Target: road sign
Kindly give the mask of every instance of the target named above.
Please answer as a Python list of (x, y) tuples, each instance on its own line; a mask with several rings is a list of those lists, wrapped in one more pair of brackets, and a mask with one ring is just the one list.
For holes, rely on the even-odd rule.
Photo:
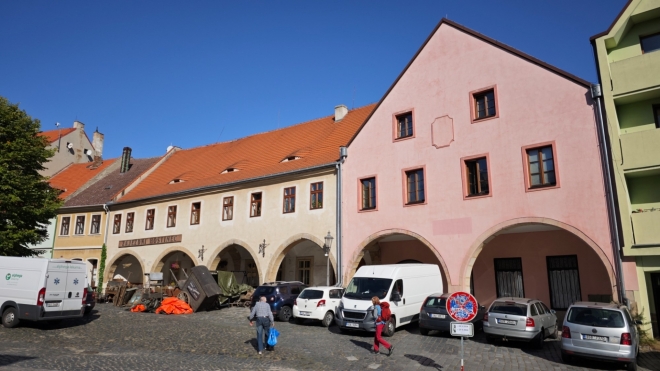
[(449, 296), (449, 297), (446, 301), (446, 309), (451, 318), (460, 322), (468, 322), (475, 318), (478, 312), (478, 304), (476, 299), (471, 294), (464, 292), (455, 292)]
[(452, 336), (470, 337), (474, 337), (474, 327), (472, 323), (468, 322), (469, 323), (459, 322), (450, 322), (450, 332)]

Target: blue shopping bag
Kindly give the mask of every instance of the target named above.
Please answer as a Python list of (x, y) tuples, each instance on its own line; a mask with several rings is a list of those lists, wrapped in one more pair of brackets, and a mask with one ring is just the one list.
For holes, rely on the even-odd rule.
[(274, 328), (271, 328), (269, 332), (267, 343), (269, 346), (274, 347), (277, 343), (277, 338), (279, 335), (280, 334), (279, 331)]

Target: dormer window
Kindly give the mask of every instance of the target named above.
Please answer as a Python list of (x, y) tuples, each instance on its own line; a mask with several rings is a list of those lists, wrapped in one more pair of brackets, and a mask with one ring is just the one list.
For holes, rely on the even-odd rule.
[(221, 174), (229, 173), (239, 171), (239, 169), (231, 167), (229, 168), (228, 168), (221, 172)]
[(169, 184), (174, 184), (184, 182), (184, 180), (179, 178), (176, 178), (172, 180)]
[(290, 156), (286, 157), (283, 161), (282, 159), (282, 162), (287, 162), (297, 160), (301, 158), (302, 157), (296, 156)]

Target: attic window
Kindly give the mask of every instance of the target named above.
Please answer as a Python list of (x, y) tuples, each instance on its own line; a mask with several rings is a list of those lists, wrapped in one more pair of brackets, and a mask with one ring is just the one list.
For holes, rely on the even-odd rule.
[(104, 188), (104, 189), (108, 190), (112, 188), (112, 185), (109, 185)]
[(286, 157), (282, 162), (287, 162), (297, 160), (301, 158), (302, 157), (296, 156), (288, 156), (290, 157)]
[(229, 173), (239, 171), (239, 169), (231, 167), (229, 168), (228, 168), (221, 172), (221, 174)]
[(169, 184), (174, 184), (184, 182), (184, 180), (179, 178), (176, 178), (172, 180)]

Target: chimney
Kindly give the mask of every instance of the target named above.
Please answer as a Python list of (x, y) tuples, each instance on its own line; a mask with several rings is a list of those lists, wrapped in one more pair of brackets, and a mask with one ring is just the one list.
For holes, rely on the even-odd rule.
[(348, 108), (344, 105), (343, 104), (335, 107), (335, 112), (334, 121), (337, 122), (341, 120), (345, 117), (348, 112)]
[(120, 173), (124, 173), (128, 171), (130, 166), (131, 151), (132, 151), (130, 147), (124, 147), (121, 159), (120, 169)]
[(76, 120), (73, 124), (73, 128), (80, 129), (84, 130), (84, 125), (83, 123)]
[(98, 127), (94, 133), (93, 132), (93, 137), (92, 146), (94, 147), (95, 151), (95, 156), (103, 157), (102, 156), (104, 141), (104, 136), (102, 133), (98, 132)]

